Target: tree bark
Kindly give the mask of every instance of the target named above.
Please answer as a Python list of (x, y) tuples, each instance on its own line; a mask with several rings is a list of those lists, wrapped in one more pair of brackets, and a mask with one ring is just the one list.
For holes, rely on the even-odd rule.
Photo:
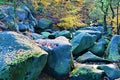
[(118, 0), (117, 7), (117, 34), (119, 35), (120, 28), (119, 25), (119, 18), (118, 20), (119, 14), (119, 2)]
[(107, 23), (106, 19), (107, 15), (105, 14), (104, 13), (103, 25), (105, 34), (106, 32), (107, 34)]
[(102, 10), (104, 14), (103, 19), (103, 21), (104, 33), (107, 34), (107, 22), (106, 17), (107, 19), (108, 7), (109, 7), (108, 5), (104, 11), (104, 3), (101, 1), (100, 1), (102, 5), (101, 7), (101, 11)]
[(112, 28), (113, 26), (113, 21), (112, 20), (114, 19), (115, 15), (114, 8), (113, 10), (112, 3), (110, 1), (110, 7), (112, 14), (112, 19), (110, 24)]

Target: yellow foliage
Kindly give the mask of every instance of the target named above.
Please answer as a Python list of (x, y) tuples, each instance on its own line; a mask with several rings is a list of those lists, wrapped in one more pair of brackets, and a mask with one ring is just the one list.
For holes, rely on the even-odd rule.
[[(117, 23), (117, 18), (115, 17), (112, 21), (115, 23)], [(118, 21), (120, 24), (120, 16), (118, 16)]]
[(53, 0), (57, 3), (59, 3), (61, 1), (59, 0)]
[(66, 16), (68, 17), (61, 18), (61, 20), (62, 22), (57, 24), (58, 26), (66, 29), (69, 29), (73, 27), (79, 27), (88, 26), (86, 24), (82, 23), (79, 22), (78, 19), (79, 16)]
[(38, 0), (46, 7), (51, 3), (49, 1), (51, 0)]
[[(113, 24), (113, 27), (116, 28), (117, 24), (117, 18), (116, 16), (113, 20), (110, 16), (109, 18), (108, 16), (107, 21), (109, 24), (112, 20)], [(118, 21), (120, 24), (120, 16), (118, 16)]]
[(73, 1), (69, 0), (32, 0), (34, 8), (37, 9), (39, 7), (38, 3), (42, 3), (44, 6), (44, 15), (48, 14), (51, 16), (49, 17), (55, 18), (53, 17), (57, 18), (63, 22), (58, 23), (57, 25), (60, 27), (67, 29), (74, 27), (77, 27), (86, 26), (86, 24), (80, 23), (80, 18), (79, 14), (80, 15), (78, 12), (80, 11), (80, 6), (84, 4), (81, 3), (84, 1), (80, 0), (71, 0)]
[(32, 0), (32, 3), (35, 9), (35, 10), (39, 7), (38, 2), (37, 0)]

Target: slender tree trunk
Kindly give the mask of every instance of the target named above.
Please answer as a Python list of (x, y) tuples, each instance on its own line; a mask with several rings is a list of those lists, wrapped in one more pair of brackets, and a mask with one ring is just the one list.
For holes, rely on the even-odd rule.
[(108, 15), (104, 14), (103, 20), (103, 24), (105, 35), (107, 32), (107, 23), (106, 18), (107, 16)]
[(102, 10), (104, 14), (103, 19), (103, 21), (104, 33), (107, 34), (107, 24), (106, 17), (107, 19), (108, 7), (109, 7), (108, 5), (104, 11), (104, 3), (101, 1), (100, 0), (101, 4), (101, 10)]
[(119, 23), (119, 18), (118, 20), (119, 12), (119, 2), (118, 0), (117, 7), (117, 33), (118, 35), (120, 30)]
[(112, 0), (110, 0), (110, 9), (112, 14), (112, 18), (110, 24), (111, 32), (111, 36), (113, 33), (113, 19), (115, 18), (115, 14), (112, 4)]
[(113, 10), (112, 3), (110, 1), (110, 7), (112, 14), (112, 19), (110, 24), (112, 28), (113, 26), (113, 21), (112, 20), (114, 19), (115, 15), (114, 8)]
[(107, 33), (107, 16), (108, 8), (107, 6), (105, 13), (104, 11), (103, 23), (104, 31), (106, 35)]

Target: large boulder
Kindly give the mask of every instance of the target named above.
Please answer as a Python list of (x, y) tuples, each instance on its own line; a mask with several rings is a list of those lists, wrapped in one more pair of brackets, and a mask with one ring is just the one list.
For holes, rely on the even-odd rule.
[(13, 32), (1, 32), (0, 35), (0, 79), (3, 80), (36, 80), (43, 69), (46, 63), (47, 59), (47, 54), (48, 56), (47, 52), (46, 52), (40, 48), (32, 41), (27, 37), (21, 34), (20, 34)]
[(51, 33), (57, 37), (62, 36), (63, 36), (67, 38), (71, 38), (72, 36), (70, 32), (71, 31), (64, 30), (62, 31), (57, 31), (53, 33)]
[(100, 31), (88, 30), (77, 30), (75, 33), (75, 35), (78, 35), (80, 33), (88, 33), (92, 35), (95, 35), (96, 39), (97, 40), (101, 38), (102, 34)]
[(40, 18), (42, 19), (38, 20), (38, 27), (42, 29), (46, 29), (49, 28), (52, 23), (51, 21), (45, 18)]
[(75, 69), (71, 72), (70, 79), (68, 80), (104, 80), (104, 75), (105, 77), (104, 71), (100, 70), (95, 67), (98, 65), (90, 65), (84, 64), (80, 64), (78, 65), (77, 65)]
[(107, 48), (107, 59), (111, 60), (112, 61), (116, 61), (120, 60), (120, 49), (119, 51), (120, 47), (120, 35), (117, 35), (113, 36)]
[(95, 45), (91, 47), (90, 50), (91, 52), (100, 57), (104, 56), (105, 55), (105, 51), (107, 47), (109, 41), (105, 38), (104, 37), (102, 38), (97, 42), (94, 44)]
[(79, 33), (78, 35), (74, 37), (71, 41), (72, 47), (72, 53), (75, 55), (82, 55), (79, 53), (89, 48), (94, 45), (95, 40), (96, 42), (96, 38), (94, 38), (94, 36), (87, 33)]
[(36, 40), (36, 41), (40, 47), (41, 47), (49, 53), (48, 60), (45, 71), (49, 74), (56, 78), (60, 79), (68, 76), (70, 71), (71, 71), (71, 69), (73, 65), (73, 61), (71, 51), (71, 45), (68, 40), (69, 39), (65, 39), (67, 38), (60, 36), (62, 37), (59, 37), (55, 39), (40, 39)]

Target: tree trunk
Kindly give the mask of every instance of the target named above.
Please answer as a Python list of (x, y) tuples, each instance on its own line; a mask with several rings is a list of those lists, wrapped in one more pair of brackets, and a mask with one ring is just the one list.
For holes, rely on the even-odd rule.
[(115, 15), (114, 8), (113, 10), (112, 3), (110, 1), (110, 7), (112, 14), (112, 19), (110, 23), (111, 27), (113, 27), (113, 21), (112, 20), (114, 19)]
[(110, 0), (110, 11), (111, 9), (112, 18), (110, 24), (111, 32), (111, 36), (113, 33), (113, 19), (115, 18), (115, 14), (112, 4), (112, 0)]
[(104, 14), (103, 19), (103, 21), (104, 33), (107, 34), (107, 21), (106, 20), (108, 12), (109, 5), (107, 5), (107, 6), (104, 11), (104, 3), (101, 1), (100, 0), (101, 4), (101, 10), (102, 10)]
[(104, 15), (103, 24), (105, 35), (107, 32), (107, 23), (106, 19), (107, 15), (105, 13)]
[(119, 18), (118, 20), (119, 12), (119, 2), (118, 0), (117, 7), (117, 33), (118, 35), (120, 30), (119, 23)]

